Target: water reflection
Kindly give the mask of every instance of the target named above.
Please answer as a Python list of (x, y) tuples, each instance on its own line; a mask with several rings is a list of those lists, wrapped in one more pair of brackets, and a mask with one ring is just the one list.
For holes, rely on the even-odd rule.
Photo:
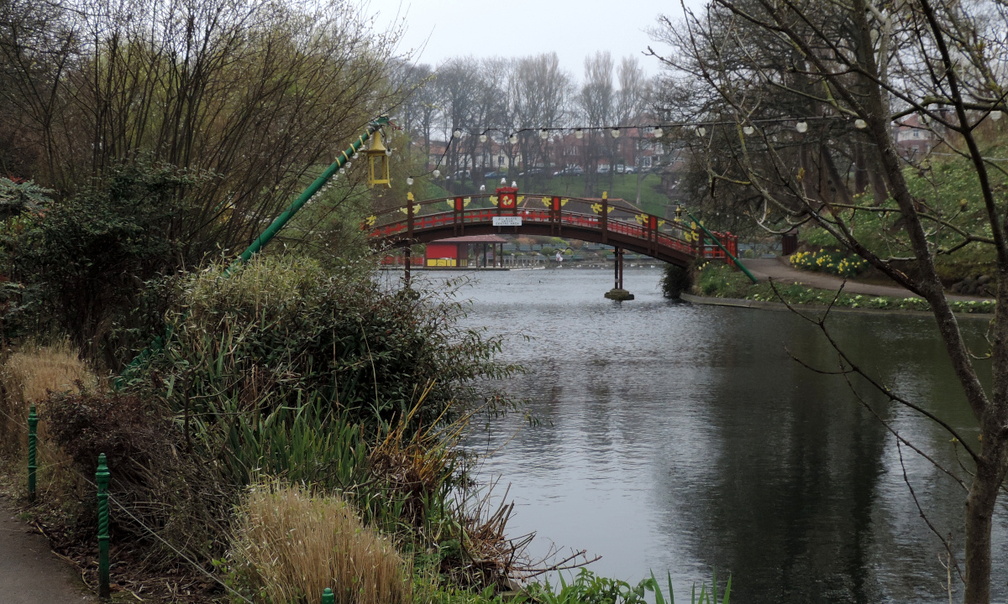
[[(559, 270), (478, 274), (476, 284), (462, 293), (473, 300), (468, 322), (509, 336), (503, 355), (528, 366), (531, 371), (508, 382), (509, 391), (529, 398), (542, 427), (517, 431), (522, 419), (513, 416), (494, 423), (491, 434), (473, 434), (471, 447), (500, 451), (481, 466), (484, 476), (502, 476), (519, 508), (512, 527), (515, 535), (537, 530), (539, 553), (553, 542), (604, 556), (594, 567), (600, 573), (636, 581), (651, 569), (660, 574), (670, 571), (681, 594), (715, 567), (733, 573), (733, 602), (935, 602), (947, 600), (942, 545), (923, 522), (904, 479), (904, 472), (931, 522), (961, 546), (963, 490), (941, 471), (897, 442), (873, 414), (889, 419), (894, 429), (947, 464), (955, 465), (955, 448), (948, 434), (855, 380), (854, 395), (842, 377), (814, 372), (791, 359), (792, 355), (821, 370), (836, 370), (839, 359), (813, 325), (788, 313), (670, 304), (658, 292), (659, 271), (627, 271), (626, 284), (638, 300), (620, 305), (600, 296), (611, 285), (608, 271)], [(973, 425), (928, 317), (842, 314), (828, 323), (853, 360), (886, 385), (935, 411), (975, 440)], [(995, 594), (1005, 598), (1005, 523), (998, 524), (996, 538)], [(983, 326), (971, 323), (978, 347)]]

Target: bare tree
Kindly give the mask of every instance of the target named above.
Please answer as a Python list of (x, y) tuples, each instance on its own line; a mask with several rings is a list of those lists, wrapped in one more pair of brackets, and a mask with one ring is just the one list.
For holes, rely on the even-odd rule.
[(512, 125), (513, 109), (509, 104), (511, 97), (509, 90), (514, 61), (508, 59), (493, 58), (482, 61), (480, 87), (476, 94), (479, 106), (478, 113), (475, 117), (479, 132), (474, 131), (472, 142), (477, 159), (476, 167), (480, 176), (489, 171), (499, 170), (501, 164), (498, 160), (501, 145), (504, 141), (502, 134)]
[(585, 59), (585, 80), (581, 88), (577, 101), (579, 116), (585, 125), (590, 129), (585, 133), (586, 142), (583, 148), (586, 174), (585, 182), (586, 192), (595, 188), (595, 183), (598, 177), (597, 170), (600, 159), (607, 158), (611, 164), (613, 146), (607, 135), (598, 129), (614, 124), (615, 118), (615, 91), (613, 83), (613, 63), (611, 55), (606, 51), (599, 51), (594, 57)]
[(478, 127), (476, 119), (480, 112), (475, 94), (480, 87), (478, 61), (471, 57), (450, 60), (438, 68), (435, 83), (439, 107), (440, 133), (441, 139), (450, 143), (442, 170), (447, 172), (448, 179), (465, 180), (465, 171), (470, 171), (474, 162), (472, 144), (467, 145), (465, 134)]
[(617, 78), (619, 85), (615, 100), (615, 113), (616, 123), (624, 125), (637, 124), (648, 110), (650, 105), (649, 82), (636, 57), (623, 57), (617, 70)]
[[(896, 5), (857, 0), (852, 3), (763, 0), (715, 0), (702, 17), (688, 14), (680, 34), (691, 60), (668, 59), (671, 64), (687, 64), (711, 93), (704, 99), (714, 121), (725, 122), (719, 140), (733, 140), (733, 157), (722, 166), (712, 165), (708, 174), (713, 187), (730, 181), (747, 189), (765, 208), (762, 218), (790, 225), (810, 220), (903, 287), (927, 300), (968, 405), (980, 426), (981, 442), (976, 446), (959, 440), (972, 463), (966, 483), (964, 602), (983, 603), (991, 599), (991, 526), (1008, 466), (1008, 319), (1003, 317), (1008, 299), (1008, 240), (1005, 233), (1007, 213), (994, 185), (1008, 174), (985, 156), (979, 134), (993, 112), (1005, 111), (1005, 37), (1008, 15), (1000, 2), (933, 3), (929, 0), (910, 0)], [(926, 174), (927, 165), (909, 165), (894, 141), (893, 121), (912, 115), (939, 137), (948, 152), (959, 154), (970, 165), (987, 233), (976, 233), (959, 213), (944, 212), (919, 191), (912, 191), (903, 170), (910, 168)], [(989, 333), (993, 386), (986, 390), (977, 372), (978, 359), (967, 348), (935, 267), (937, 258), (969, 245), (989, 245), (996, 267), (996, 312)], [(838, 168), (839, 147), (825, 143), (806, 150), (796, 140), (820, 123), (841, 129), (876, 158), (887, 196), (883, 199), (851, 195), (850, 179), (858, 168)], [(854, 222), (867, 215), (877, 216), (907, 252), (890, 253), (891, 246), (871, 246), (856, 234)], [(788, 103), (793, 111), (768, 118), (767, 110)], [(931, 418), (956, 435), (939, 417)], [(910, 404), (887, 390), (892, 399)], [(809, 113), (795, 113), (802, 105)]]
[(561, 70), (557, 53), (547, 53), (519, 60), (514, 70), (514, 112), (518, 127), (528, 131), (519, 141), (523, 162), (526, 169), (527, 181), (533, 169), (547, 171), (552, 167), (548, 146), (552, 136), (551, 131), (564, 125), (567, 114), (567, 103), (571, 88), (570, 76)]
[(394, 61), (392, 75), (394, 86), (404, 92), (404, 100), (395, 113), (396, 122), (409, 136), (410, 140), (417, 143), (418, 149), (411, 145), (404, 151), (407, 156), (407, 163), (412, 164), (421, 162), (424, 168), (430, 154), (434, 117), (437, 112), (436, 91), (433, 85), (434, 71), (428, 64), (415, 65), (407, 61)]
[(210, 176), (186, 196), (191, 210), (177, 218), (173, 227), (176, 237), (188, 243), (187, 257), (194, 259), (215, 248), (243, 245), (318, 171), (318, 164), (327, 164), (370, 118), (399, 102), (400, 95), (390, 87), (386, 68), (397, 31), (374, 34), (369, 21), (347, 2), (289, 6), (257, 0), (195, 0), (181, 3), (71, 0), (54, 10), (30, 37), (12, 25), (6, 28), (5, 68), (16, 87), (13, 101), (24, 109), (43, 158), (34, 171), (36, 180), (70, 193), (118, 165), (140, 161), (155, 162)]

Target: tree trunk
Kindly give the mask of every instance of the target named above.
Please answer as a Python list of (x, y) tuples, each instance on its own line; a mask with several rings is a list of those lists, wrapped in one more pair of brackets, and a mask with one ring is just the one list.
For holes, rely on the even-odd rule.
[(1008, 307), (1008, 268), (999, 267), (996, 296), (998, 303), (988, 334), (992, 347), (993, 388), (990, 400), (979, 413), (975, 412), (980, 425), (981, 449), (976, 462), (977, 468), (966, 500), (965, 519), (965, 586), (964, 603), (990, 603), (991, 595), (991, 532), (996, 502), (1008, 467), (1008, 322), (1005, 315)]
[(966, 503), (965, 532), (965, 588), (964, 601), (968, 604), (985, 604), (990, 602), (991, 594), (991, 531), (993, 514), (1001, 481), (1001, 474), (998, 470), (999, 463), (992, 461), (985, 454), (978, 463), (977, 471), (970, 488)]

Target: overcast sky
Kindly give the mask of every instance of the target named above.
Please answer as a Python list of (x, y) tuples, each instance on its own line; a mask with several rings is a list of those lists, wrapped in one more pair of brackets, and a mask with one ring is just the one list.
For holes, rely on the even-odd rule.
[[(647, 30), (657, 26), (658, 15), (664, 13), (678, 20), (682, 10), (678, 0), (509, 0), (505, 2), (484, 2), (480, 0), (370, 0), (368, 12), (377, 16), (379, 26), (385, 26), (397, 19), (404, 20), (406, 31), (400, 47), (400, 54), (414, 49), (421, 54), (413, 60), (436, 67), (453, 57), (523, 57), (556, 51), (562, 67), (578, 80), (584, 77), (584, 59), (600, 50), (610, 50), (616, 66), (624, 56), (635, 56), (647, 75), (657, 75), (660, 71), (658, 59), (642, 56), (650, 44), (659, 54), (665, 49), (652, 40)], [(701, 0), (690, 0), (690, 5), (699, 4)]]

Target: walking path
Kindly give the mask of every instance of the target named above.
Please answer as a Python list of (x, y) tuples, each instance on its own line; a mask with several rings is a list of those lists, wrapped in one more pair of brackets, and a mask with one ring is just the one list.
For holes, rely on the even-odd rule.
[(16, 516), (13, 503), (7, 497), (0, 497), (0, 600), (5, 604), (70, 604), (95, 603), (99, 601), (97, 597), (89, 592), (82, 582), (77, 571), (66, 561), (59, 557), (50, 550), (48, 539)]

